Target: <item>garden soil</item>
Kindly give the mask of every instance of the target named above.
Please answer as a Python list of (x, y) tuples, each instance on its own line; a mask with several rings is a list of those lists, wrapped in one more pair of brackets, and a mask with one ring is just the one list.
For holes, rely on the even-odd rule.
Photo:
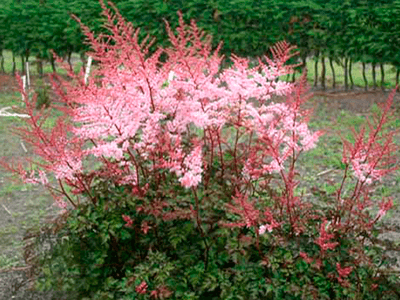
[[(1, 169), (0, 174), (0, 256), (3, 261), (9, 259), (17, 262), (14, 266), (4, 269), (0, 269), (0, 300), (7, 300), (11, 299), (22, 300), (36, 299), (40, 300), (53, 299), (65, 299), (63, 294), (57, 293), (43, 293), (30, 291), (29, 268), (22, 252), (24, 245), (24, 238), (29, 231), (28, 216), (35, 215), (35, 201), (42, 198), (41, 207), (43, 220), (40, 222), (45, 222), (54, 217), (56, 212), (52, 204), (51, 198), (41, 187), (27, 188), (20, 185), (13, 189), (9, 188), (11, 179), (5, 171)], [(389, 92), (376, 91), (366, 92), (360, 89), (351, 91), (329, 91), (313, 90), (314, 96), (307, 105), (317, 110), (326, 109), (328, 118), (335, 119), (342, 110), (348, 111), (353, 114), (362, 115), (368, 114), (371, 105), (375, 103), (382, 103), (387, 99)], [(32, 154), (32, 150), (28, 146), (25, 152), (19, 138), (10, 134), (9, 130), (4, 130), (0, 128), (0, 157), (4, 157), (8, 160), (19, 158), (29, 158)], [(379, 238), (400, 241), (400, 207), (396, 207), (386, 222), (389, 230)], [(16, 79), (6, 75), (0, 75), (0, 94), (6, 92), (10, 93), (18, 91)], [(321, 169), (305, 170), (300, 169), (300, 173), (309, 172), (322, 173), (318, 180), (325, 180), (340, 175), (338, 170), (329, 171)], [(397, 113), (400, 119), (400, 94), (396, 94), (394, 103), (397, 108)], [(389, 177), (384, 182), (389, 185), (396, 185), (396, 176)], [(395, 199), (400, 199), (400, 194), (392, 195)], [(399, 252), (390, 252), (394, 255), (400, 255)], [(396, 136), (398, 142), (400, 140), (400, 136)], [(10, 189), (6, 193), (3, 189)]]

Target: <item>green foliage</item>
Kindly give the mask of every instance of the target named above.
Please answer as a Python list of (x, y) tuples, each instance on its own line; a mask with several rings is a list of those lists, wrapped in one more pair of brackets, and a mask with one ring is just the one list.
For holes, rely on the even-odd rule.
[(36, 109), (40, 109), (43, 107), (47, 108), (49, 107), (51, 103), (50, 94), (50, 86), (47, 85), (44, 80), (38, 80), (36, 81), (35, 90), (36, 95), (37, 93), (36, 105)]
[[(212, 1), (192, 0), (188, 1), (172, 0), (141, 0), (137, 1), (125, 0), (114, 0), (113, 2), (123, 16), (137, 28), (141, 28), (140, 39), (148, 35), (157, 38), (152, 50), (160, 46), (165, 47), (169, 43), (165, 28), (165, 20), (171, 24), (171, 29), (177, 26), (177, 11), (181, 10), (186, 21), (193, 18), (200, 28), (213, 36), (213, 46), (216, 47), (220, 41), (225, 41), (220, 52), (228, 56), (232, 53), (242, 56), (254, 57), (266, 54), (274, 43), (284, 39), (298, 47), (303, 60), (310, 56), (319, 57), (329, 57), (338, 63), (346, 57), (356, 62), (392, 64), (397, 70), (399, 63), (398, 39), (400, 27), (399, 18), (400, 6), (399, 1), (340, 1), (336, 0), (324, 1), (318, 0), (296, 1), (252, 1), (248, 0)], [(82, 53), (89, 50), (79, 24), (70, 17), (72, 13), (97, 34), (106, 31), (101, 25), (104, 19), (101, 13), (101, 8), (98, 0), (29, 0), (21, 1), (3, 0), (0, 4), (0, 51), (4, 49), (11, 50), (17, 55), (32, 56), (47, 60), (51, 59), (51, 49), (61, 56), (66, 56), (73, 52)]]
[[(261, 256), (252, 243), (254, 233), (249, 228), (232, 229), (217, 225), (203, 228), (207, 232), (206, 245), (193, 220), (176, 219), (171, 221), (164, 221), (149, 214), (141, 214), (141, 207), (146, 200), (133, 198), (127, 186), (115, 186), (105, 181), (97, 184), (93, 189), (99, 200), (97, 207), (84, 202), (75, 210), (68, 212), (68, 216), (56, 236), (56, 242), (50, 250), (44, 252), (37, 264), (41, 272), (36, 285), (41, 290), (75, 291), (71, 299), (150, 299), (151, 292), (163, 294), (165, 299), (309, 299), (394, 299), (400, 292), (397, 277), (385, 274), (384, 267), (388, 262), (383, 255), (383, 247), (376, 245), (365, 246), (364, 251), (381, 270), (367, 264), (357, 264), (350, 253), (360, 242), (352, 233), (341, 234), (338, 238), (340, 245), (333, 250), (329, 250), (320, 258), (320, 248), (313, 242), (318, 234), (313, 220), (304, 233), (293, 237), (290, 227), (284, 226), (278, 232), (268, 233), (260, 237), (261, 249), (267, 256)], [(336, 263), (356, 265), (343, 286), (337, 279)], [(212, 209), (210, 205), (203, 214), (211, 219), (220, 213)], [(142, 282), (146, 282), (148, 291), (144, 294), (139, 294), (136, 289)], [(127, 227), (122, 215), (130, 216), (133, 222), (131, 227)], [(308, 257), (319, 257), (309, 262), (300, 256), (300, 252), (307, 253)], [(144, 221), (149, 225), (148, 232), (143, 229)], [(40, 239), (39, 244), (43, 245), (44, 241)]]

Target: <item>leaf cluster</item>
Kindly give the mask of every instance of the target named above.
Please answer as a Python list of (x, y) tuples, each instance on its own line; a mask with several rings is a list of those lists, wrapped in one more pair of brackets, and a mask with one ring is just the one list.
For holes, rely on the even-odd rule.
[[(244, 228), (230, 229), (219, 226), (212, 232), (208, 232), (209, 259), (205, 268), (205, 246), (193, 222), (189, 220), (158, 221), (157, 227), (154, 223), (156, 219), (137, 212), (141, 202), (129, 195), (127, 186), (113, 186), (112, 182), (104, 181), (93, 187), (101, 196), (99, 204), (96, 208), (84, 203), (77, 209), (70, 212), (60, 231), (52, 234), (51, 239), (56, 241), (51, 251), (44, 251), (37, 263), (40, 271), (35, 288), (41, 290), (54, 290), (72, 292), (71, 297), (83, 299), (152, 299), (150, 291), (158, 291), (161, 299), (368, 299), (395, 299), (399, 292), (396, 276), (384, 273), (384, 265), (388, 263), (383, 257), (384, 249), (376, 245), (365, 246), (364, 250), (382, 271), (368, 265), (358, 265), (348, 279), (350, 285), (343, 287), (333, 276), (338, 261), (351, 261), (351, 252), (357, 244), (357, 239), (350, 235), (339, 237), (340, 246), (321, 259), (321, 267), (315, 260), (309, 264), (298, 253), (303, 252), (319, 257), (319, 247), (312, 241), (318, 232), (307, 232), (295, 237), (291, 235), (288, 227), (278, 234), (269, 234), (261, 238), (261, 246), (267, 255), (261, 257), (252, 243), (251, 232)], [(143, 281), (148, 283), (148, 293), (143, 296), (134, 289)], [(134, 224), (128, 228), (121, 217), (121, 213), (130, 215)], [(145, 221), (151, 224), (149, 232), (144, 233), (142, 224)], [(210, 208), (204, 215), (214, 214)], [(41, 246), (47, 240), (40, 240)]]

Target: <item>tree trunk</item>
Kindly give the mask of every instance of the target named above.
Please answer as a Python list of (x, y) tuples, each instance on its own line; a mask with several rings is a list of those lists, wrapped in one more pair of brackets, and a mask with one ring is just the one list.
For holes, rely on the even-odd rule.
[(85, 55), (85, 53), (80, 53), (80, 59), (83, 65), (82, 68), (83, 68), (83, 72), (87, 71), (86, 70), (86, 65), (87, 61)]
[(21, 55), (21, 73), (25, 75), (25, 59), (24, 55)]
[(363, 78), (365, 85), (365, 91), (369, 90), (368, 89), (368, 82), (367, 80), (365, 71), (366, 67), (365, 62), (362, 62), (362, 72)]
[(314, 68), (314, 87), (317, 87), (318, 83), (318, 67), (319, 55), (319, 51), (317, 51), (315, 56), (316, 58)]
[(304, 54), (301, 59), (302, 61), (302, 68), (301, 66), (302, 70), (302, 72), (303, 74), (306, 68), (306, 64), (307, 56), (308, 55)]
[(345, 88), (346, 92), (348, 89), (348, 59), (346, 56), (344, 63), (344, 74)]
[(12, 52), (12, 76), (15, 76), (16, 70), (16, 65), (14, 52)]
[(73, 69), (71, 61), (71, 57), (72, 53), (70, 50), (67, 55), (67, 60), (70, 70), (72, 71)]
[[(25, 53), (25, 61), (24, 66), (26, 66), (26, 63), (29, 62), (30, 51), (28, 50), (26, 50)], [(30, 75), (31, 74), (27, 74), (28, 71), (30, 71), (25, 69), (25, 72), (27, 76), (27, 81), (27, 85), (28, 83), (31, 84), (28, 81), (30, 81), (30, 80), (28, 80), (28, 78)]]
[(325, 58), (323, 55), (321, 59), (322, 66), (321, 79), (321, 84), (324, 91), (326, 88), (325, 82), (326, 76), (326, 71)]
[(376, 80), (376, 72), (375, 67), (376, 69), (376, 63), (372, 63), (372, 69), (373, 85), (373, 90), (376, 90), (377, 85)]
[(56, 69), (55, 60), (53, 56), (50, 57), (50, 61), (52, 68), (52, 70), (54, 74), (56, 73)]
[(1, 56), (0, 66), (1, 70), (1, 73), (5, 74), (6, 73), (4, 65), (4, 58), (5, 57)]
[(43, 60), (41, 58), (37, 57), (36, 56), (37, 68), (37, 72), (40, 78), (44, 77), (43, 76)]
[(295, 81), (295, 70), (293, 70), (292, 79), (292, 83), (296, 82)]
[(1, 49), (0, 52), (0, 72), (4, 74), (6, 73), (5, 70), (4, 66), (4, 62), (3, 49)]
[(352, 91), (354, 88), (354, 83), (352, 75), (352, 59), (350, 59), (349, 64), (349, 77), (351, 85), (350, 88)]
[(333, 64), (333, 59), (330, 55), (329, 60), (329, 61), (332, 73), (333, 81), (332, 88), (335, 89), (336, 87), (336, 83), (335, 72)]
[(384, 67), (383, 63), (380, 63), (381, 77), (381, 88), (383, 92), (385, 88), (384, 83), (384, 78), (385, 76), (384, 71)]
[(396, 83), (397, 91), (399, 91), (399, 86), (398, 88), (399, 82), (400, 69), (397, 69), (396, 74)]

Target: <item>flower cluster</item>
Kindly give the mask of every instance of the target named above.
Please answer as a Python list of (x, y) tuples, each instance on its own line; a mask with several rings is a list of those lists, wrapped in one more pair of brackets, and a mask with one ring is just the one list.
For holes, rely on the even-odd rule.
[(329, 242), (333, 237), (334, 239), (334, 234), (329, 234), (327, 233), (328, 221), (326, 220), (321, 224), (320, 229), (320, 234), (319, 238), (315, 240), (315, 242), (320, 248), (322, 253), (329, 249), (333, 250), (338, 244), (337, 242)]

